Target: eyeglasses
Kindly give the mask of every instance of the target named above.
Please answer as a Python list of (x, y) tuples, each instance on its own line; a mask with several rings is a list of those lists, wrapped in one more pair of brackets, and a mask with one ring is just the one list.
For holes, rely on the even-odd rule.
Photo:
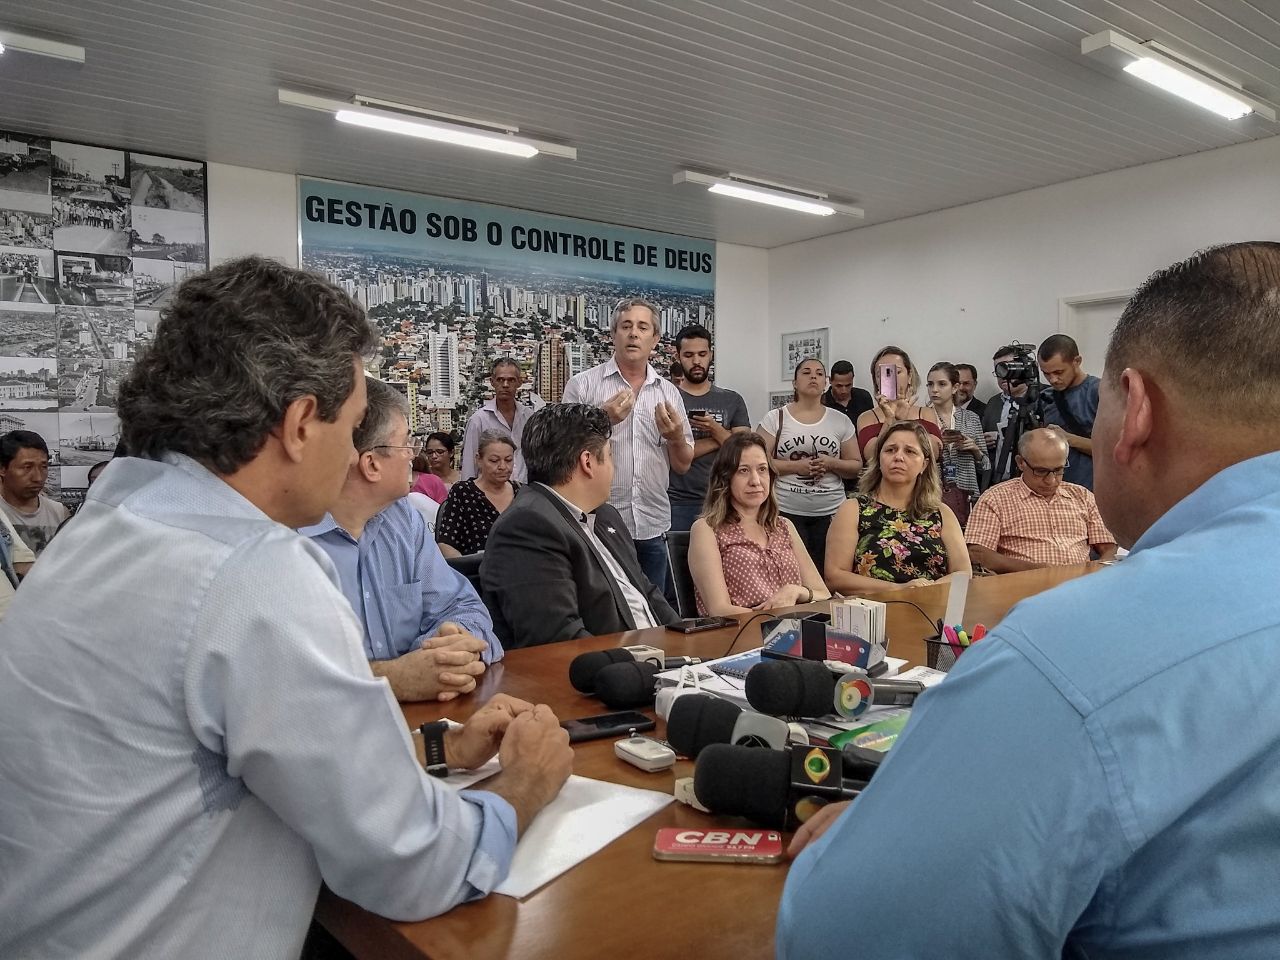
[(414, 437), (408, 444), (402, 445), (390, 445), (386, 444), (376, 445), (369, 449), (402, 449), (409, 450), (412, 456), (417, 456), (423, 451), (423, 441)]
[(1051, 476), (1055, 476), (1060, 477), (1064, 476), (1065, 470), (1069, 464), (1069, 460), (1060, 467), (1054, 468), (1046, 468), (1033, 466), (1023, 458), (1022, 463), (1038, 478), (1045, 479)]

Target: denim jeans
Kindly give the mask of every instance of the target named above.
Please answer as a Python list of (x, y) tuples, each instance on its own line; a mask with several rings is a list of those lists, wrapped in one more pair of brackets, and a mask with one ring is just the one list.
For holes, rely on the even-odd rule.
[(646, 540), (635, 539), (633, 541), (642, 570), (651, 583), (658, 587), (673, 609), (677, 608), (673, 579), (670, 574), (665, 541), (660, 536)]
[(689, 531), (702, 511), (702, 503), (673, 503), (671, 505), (671, 531)]

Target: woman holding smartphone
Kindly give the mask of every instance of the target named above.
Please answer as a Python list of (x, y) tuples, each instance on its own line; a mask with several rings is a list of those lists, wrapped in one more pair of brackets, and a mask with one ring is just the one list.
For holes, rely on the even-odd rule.
[(825, 581), (830, 590), (850, 595), (888, 588), (927, 585), (959, 572), (971, 572), (972, 568), (962, 530), (952, 511), (941, 500), (938, 473), (931, 456), (929, 437), (921, 423), (902, 421), (887, 426), (879, 439), (877, 457), (867, 468), (859, 483), (859, 495), (841, 507), (831, 525), (824, 566)]
[(921, 382), (917, 371), (906, 352), (900, 347), (889, 345), (881, 349), (872, 361), (871, 370), (877, 407), (862, 414), (857, 421), (857, 433), (859, 448), (865, 463), (874, 463), (879, 438), (885, 426), (898, 421), (918, 421), (929, 435), (935, 461), (941, 454), (941, 425), (932, 409), (917, 405), (916, 400)]
[(797, 364), (793, 378), (793, 401), (766, 414), (755, 430), (763, 439), (777, 477), (777, 499), (782, 515), (794, 525), (814, 563), (820, 564), (825, 554), (826, 533), (832, 517), (845, 499), (843, 479), (856, 477), (862, 468), (855, 431), (847, 416), (823, 405), (821, 398), (827, 382), (825, 368), (818, 359), (808, 358)]
[(774, 490), (776, 477), (764, 440), (756, 433), (733, 433), (720, 448), (712, 467), (702, 516), (694, 522), (690, 535), (689, 563), (700, 615), (727, 616), (826, 599), (830, 596), (793, 523), (780, 516)]
[(958, 367), (941, 361), (930, 368), (926, 384), (931, 405), (941, 425), (943, 446), (941, 460), (942, 502), (951, 508), (962, 528), (966, 527), (972, 501), (979, 493), (978, 481), (979, 471), (985, 473), (989, 464), (980, 418), (973, 412), (955, 407), (954, 392), (960, 380)]

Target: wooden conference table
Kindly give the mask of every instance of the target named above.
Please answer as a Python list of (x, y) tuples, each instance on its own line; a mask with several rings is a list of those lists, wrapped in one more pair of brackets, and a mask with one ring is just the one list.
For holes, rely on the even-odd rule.
[[(522, 902), (498, 894), (456, 908), (445, 915), (418, 923), (396, 923), (372, 914), (323, 889), (316, 909), (317, 919), (357, 957), (387, 960), (429, 957), (438, 960), (509, 958), (558, 960), (677, 957), (702, 958), (772, 957), (776, 911), (786, 874), (786, 867), (654, 861), (651, 854), (654, 833), (662, 826), (708, 828), (724, 821), (674, 802)], [(405, 704), (405, 719), (413, 726), (446, 716), (460, 721), (498, 691), (551, 706), (563, 720), (607, 711), (598, 701), (575, 692), (567, 680), (569, 662), (582, 652), (631, 643), (650, 643), (672, 654), (711, 658), (724, 655), (737, 627), (689, 635), (653, 629), (516, 650), (487, 672), (476, 693), (458, 704)], [(1017, 601), (1101, 567), (1093, 563), (974, 579), (967, 601), (965, 623), (995, 625)], [(693, 763), (679, 760), (674, 769), (649, 775), (615, 757), (612, 738), (576, 745), (575, 774), (670, 793), (674, 778), (691, 775)], [(925, 638), (933, 632), (918, 611), (905, 604), (890, 604), (886, 615), (891, 654), (915, 664), (925, 664)], [(867, 596), (877, 600), (910, 599), (935, 620), (944, 614), (948, 590), (944, 585)], [(759, 646), (758, 621), (745, 627), (733, 650)], [(661, 719), (655, 737), (666, 734)]]

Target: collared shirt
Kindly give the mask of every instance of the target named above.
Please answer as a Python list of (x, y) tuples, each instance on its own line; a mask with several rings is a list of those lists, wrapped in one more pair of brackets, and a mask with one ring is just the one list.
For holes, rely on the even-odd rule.
[(453, 793), (428, 776), (418, 763), (405, 721), (386, 681), (371, 675), (358, 626), (327, 556), (312, 542), (266, 516), (232, 487), (189, 458), (171, 455), (164, 461), (120, 459), (95, 483), (74, 522), (55, 538), (22, 585), (0, 630), (0, 957), (295, 958), (299, 954), (322, 878), (337, 894), (390, 918), (424, 918), (493, 889), (506, 876), (514, 850), (517, 822), (510, 804), (490, 792)]
[(494, 633), (491, 617), (466, 577), (447, 564), (421, 515), (406, 498), (400, 498), (369, 520), (357, 541), (328, 515), (318, 524), (300, 529), (299, 533), (312, 539), (329, 556), (338, 572), (341, 589), (363, 627), (365, 652), (369, 660), (391, 660), (417, 649), (447, 621), (454, 622), (489, 644), (482, 657), (486, 664), (502, 658), (503, 648)]
[(510, 425), (497, 409), (496, 399), (489, 399), (480, 408), (473, 412), (467, 422), (459, 470), (463, 479), (471, 479), (477, 475), (475, 456), (479, 448), (479, 440), (481, 433), (487, 430), (498, 431), (510, 437), (515, 445), (512, 479), (523, 484), (527, 478), (526, 466), (521, 451), (521, 443), (524, 427), (528, 420), (535, 412), (533, 408), (517, 402), (515, 406), (514, 423)]
[(821, 401), (823, 405), (845, 414), (855, 425), (861, 414), (875, 409), (875, 403), (870, 393), (863, 388), (851, 387), (850, 402), (846, 405), (842, 405), (834, 397), (830, 387), (821, 395)]
[[(679, 389), (659, 375), (647, 364), (645, 383), (637, 394), (632, 412), (620, 423), (612, 425), (611, 450), (615, 472), (609, 501), (620, 513), (634, 540), (648, 540), (659, 536), (670, 528), (670, 502), (668, 496), (669, 461), (666, 448), (667, 442), (658, 431), (655, 417), (657, 405), (665, 401), (678, 416), (684, 408)], [(606, 362), (574, 376), (567, 383), (563, 393), (563, 402), (601, 406), (621, 389), (630, 386), (612, 357)], [(691, 427), (686, 418), (683, 423), (684, 442), (693, 447)]]
[(1091, 546), (1114, 543), (1114, 538), (1101, 518), (1092, 492), (1086, 488), (1066, 482), (1060, 483), (1052, 497), (1046, 498), (1034, 493), (1020, 476), (989, 488), (975, 503), (965, 530), (965, 542), (989, 549), (999, 554), (1034, 563), (1064, 565), (1088, 562)]
[(637, 629), (662, 625), (655, 617), (644, 595), (632, 582), (615, 557), (595, 533), (596, 516), (583, 511), (553, 488), (545, 484), (539, 484), (560, 500), (577, 520), (596, 554), (614, 578), (629, 608)]
[[(821, 960), (848, 955), (848, 931), (856, 931), (859, 958), (940, 957), (961, 960), (1013, 957), (1167, 960), (1272, 960), (1280, 942), (1280, 907), (1276, 886), (1280, 844), (1280, 609), (1275, 599), (1280, 569), (1280, 452), (1225, 468), (1174, 506), (1148, 530), (1123, 562), (1019, 603), (989, 636), (964, 654), (944, 682), (923, 694), (886, 762), (848, 810), (791, 865), (778, 916), (778, 957)], [(872, 877), (857, 868), (876, 863)]]

